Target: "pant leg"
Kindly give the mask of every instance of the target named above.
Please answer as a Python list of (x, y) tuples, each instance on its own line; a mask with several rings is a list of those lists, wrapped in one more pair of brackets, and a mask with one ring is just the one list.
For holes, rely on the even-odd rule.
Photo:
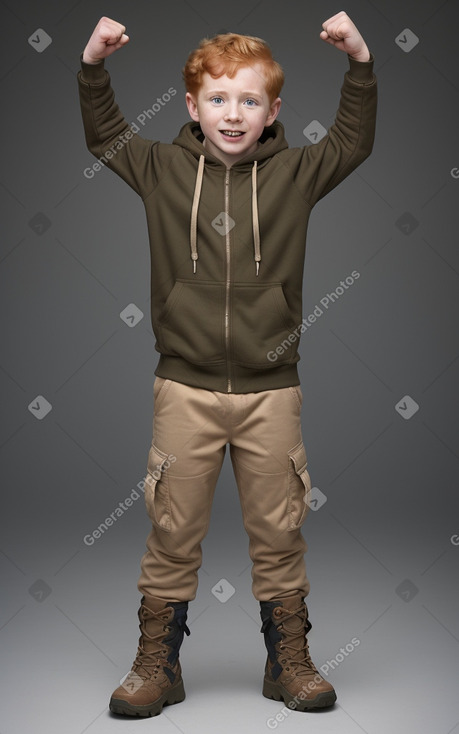
[(244, 417), (233, 429), (230, 445), (230, 454), (238, 487), (245, 529), (249, 536), (249, 553), (253, 562), (252, 573), (254, 597), (261, 602), (295, 594), (309, 595), (309, 586), (304, 559), (307, 545), (301, 532), (301, 526), (308, 512), (311, 487), (310, 478), (306, 468), (307, 460), (301, 432), (301, 415), (302, 394), (299, 385), (244, 395)]
[(225, 455), (227, 436), (220, 414), (218, 396), (211, 391), (193, 387), (168, 379), (155, 377), (154, 398), (153, 438), (148, 457), (148, 469), (145, 481), (145, 500), (152, 527), (146, 542), (147, 550), (142, 559), (138, 589), (143, 594), (167, 599), (171, 601), (188, 601), (195, 598), (198, 584), (198, 572), (202, 559), (201, 542), (207, 533), (215, 488)]

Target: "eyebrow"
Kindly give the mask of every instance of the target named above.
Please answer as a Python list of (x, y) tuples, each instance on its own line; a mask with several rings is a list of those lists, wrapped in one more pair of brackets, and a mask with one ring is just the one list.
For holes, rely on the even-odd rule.
[[(251, 91), (243, 91), (242, 90), (241, 95), (246, 95), (261, 98), (261, 95), (255, 92)], [(206, 93), (215, 95), (218, 94), (223, 95), (221, 94), (226, 94), (226, 92), (222, 90), (211, 90)]]

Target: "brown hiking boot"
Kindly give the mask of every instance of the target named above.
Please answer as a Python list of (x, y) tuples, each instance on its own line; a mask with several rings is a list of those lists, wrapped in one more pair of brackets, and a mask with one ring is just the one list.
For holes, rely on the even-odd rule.
[(141, 633), (136, 657), (131, 670), (121, 685), (114, 691), (110, 700), (109, 708), (114, 713), (134, 716), (149, 717), (161, 713), (163, 706), (183, 701), (185, 694), (178, 655), (184, 634), (191, 634), (186, 624), (188, 602), (170, 602), (154, 597), (143, 597), (138, 613)]
[(268, 655), (265, 668), (263, 695), (268, 698), (284, 701), (290, 708), (300, 711), (333, 705), (337, 698), (333, 686), (323, 679), (311, 660), (308, 647), (307, 634), (312, 627), (308, 619), (308, 610), (302, 596), (296, 595), (287, 598), (260, 603), (262, 624), (261, 630), (264, 634)]

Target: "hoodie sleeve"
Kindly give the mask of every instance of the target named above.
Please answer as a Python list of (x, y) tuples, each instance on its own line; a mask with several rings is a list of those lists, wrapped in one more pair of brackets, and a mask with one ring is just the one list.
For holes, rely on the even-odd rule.
[(350, 69), (344, 75), (339, 106), (333, 125), (329, 128), (328, 133), (317, 143), (295, 150), (300, 154), (290, 162), (295, 168), (295, 183), (311, 207), (335, 187), (370, 155), (374, 143), (377, 105), (377, 82), (373, 72), (374, 56), (370, 52), (370, 59), (366, 62), (357, 61), (348, 55)]
[(115, 100), (109, 73), (104, 67), (104, 61), (94, 64), (84, 63), (82, 52), (80, 58), (81, 70), (77, 73), (79, 91), (80, 105), (87, 147), (91, 153), (105, 165), (116, 173), (144, 199), (157, 184), (158, 170), (155, 159), (155, 143), (140, 136), (134, 131), (139, 126), (126, 122)]

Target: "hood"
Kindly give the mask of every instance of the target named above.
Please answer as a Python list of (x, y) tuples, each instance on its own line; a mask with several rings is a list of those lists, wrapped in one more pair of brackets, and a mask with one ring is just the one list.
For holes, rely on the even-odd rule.
[[(259, 146), (256, 151), (241, 158), (237, 163), (233, 164), (231, 168), (241, 172), (251, 172), (252, 188), (252, 222), (255, 268), (258, 277), (261, 259), (261, 249), (257, 197), (257, 171), (259, 166), (283, 149), (289, 148), (284, 133), (284, 128), (281, 122), (275, 120), (273, 124), (265, 128), (259, 139)], [(183, 125), (173, 143), (182, 147), (187, 150), (197, 159), (198, 163), (190, 222), (190, 244), (191, 258), (193, 262), (193, 273), (197, 272), (198, 247), (197, 218), (203, 178), (206, 166), (225, 168), (225, 164), (221, 160), (209, 153), (203, 144), (204, 137), (199, 122), (191, 121)]]
[[(258, 148), (255, 152), (244, 157), (231, 167), (240, 170), (246, 170), (250, 169), (255, 161), (259, 163), (271, 157), (280, 151), (288, 147), (288, 143), (285, 139), (283, 124), (276, 119), (271, 126), (265, 127), (259, 139), (260, 144)], [(183, 125), (173, 143), (182, 147), (189, 151), (199, 160), (200, 156), (204, 154), (206, 165), (221, 167), (225, 164), (219, 159), (209, 153), (203, 145), (204, 136), (201, 129), (199, 122), (190, 121)]]

